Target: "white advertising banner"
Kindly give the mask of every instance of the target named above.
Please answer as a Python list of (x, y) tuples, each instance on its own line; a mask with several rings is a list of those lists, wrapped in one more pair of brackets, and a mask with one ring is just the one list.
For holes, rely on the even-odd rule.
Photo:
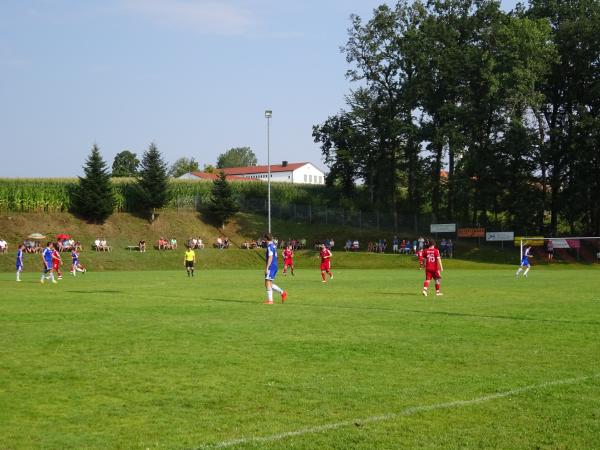
[(431, 224), (430, 227), (430, 232), (433, 233), (452, 233), (456, 232), (456, 224), (454, 223), (452, 224)]
[(514, 239), (514, 232), (510, 231), (512, 232), (486, 232), (486, 241), (513, 241)]

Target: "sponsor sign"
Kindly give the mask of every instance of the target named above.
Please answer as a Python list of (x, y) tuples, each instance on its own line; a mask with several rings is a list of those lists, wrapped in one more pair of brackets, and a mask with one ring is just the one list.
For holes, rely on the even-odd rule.
[(567, 249), (571, 248), (568, 243), (566, 239), (551, 239), (552, 244), (554, 249)]
[(459, 228), (457, 233), (457, 237), (468, 238), (476, 238), (485, 237), (485, 228)]
[(523, 242), (524, 246), (527, 245), (534, 246), (544, 246), (544, 237), (542, 236), (531, 236), (527, 237), (515, 236), (514, 239), (514, 245), (518, 247), (519, 247), (522, 239), (523, 239)]
[(554, 249), (577, 249), (581, 247), (581, 243), (579, 239), (571, 239), (557, 238), (556, 238), (551, 239), (551, 241)]
[(570, 248), (577, 249), (581, 247), (581, 241), (577, 239), (566, 239), (567, 242)]
[(456, 232), (456, 225), (457, 224), (454, 223), (450, 224), (431, 224), (430, 227), (430, 232), (433, 233), (452, 233)]
[(514, 239), (514, 232), (510, 231), (512, 232), (486, 232), (486, 241), (513, 241)]

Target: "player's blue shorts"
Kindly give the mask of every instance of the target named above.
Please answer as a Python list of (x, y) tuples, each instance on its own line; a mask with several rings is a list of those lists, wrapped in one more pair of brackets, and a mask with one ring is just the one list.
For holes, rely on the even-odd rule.
[(276, 266), (271, 266), (269, 269), (268, 275), (267, 273), (265, 276), (265, 280), (274, 280), (278, 271), (278, 267)]
[(16, 265), (16, 269), (17, 271), (22, 270), (23, 265), (17, 262)]
[(527, 266), (531, 265), (529, 263), (528, 257), (523, 257), (521, 261), (521, 266)]
[(78, 260), (76, 259), (74, 260), (73, 260), (72, 264), (73, 266), (77, 266), (78, 264)]

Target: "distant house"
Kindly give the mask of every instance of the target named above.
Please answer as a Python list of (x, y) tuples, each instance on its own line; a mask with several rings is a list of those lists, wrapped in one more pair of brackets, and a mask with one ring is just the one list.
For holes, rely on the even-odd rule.
[[(275, 165), (271, 165), (271, 181), (276, 182), (300, 184), (304, 183), (309, 184), (325, 184), (325, 174), (315, 166), (309, 162), (293, 163), (289, 163), (283, 160), (282, 164)], [(267, 181), (268, 177), (268, 166), (264, 165), (262, 166), (256, 166), (229, 168), (223, 169), (229, 181), (235, 179)], [(201, 172), (192, 172), (179, 177), (181, 179), (211, 179), (206, 175), (214, 175)]]

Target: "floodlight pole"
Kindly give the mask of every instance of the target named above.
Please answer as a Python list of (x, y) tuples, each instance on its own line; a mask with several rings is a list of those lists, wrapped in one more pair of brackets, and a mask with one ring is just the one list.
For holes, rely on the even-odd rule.
[(265, 117), (267, 120), (267, 155), (268, 177), (268, 200), (267, 198), (268, 204), (268, 233), (271, 233), (271, 176), (270, 153), (270, 119), (272, 116), (272, 110), (265, 110)]

